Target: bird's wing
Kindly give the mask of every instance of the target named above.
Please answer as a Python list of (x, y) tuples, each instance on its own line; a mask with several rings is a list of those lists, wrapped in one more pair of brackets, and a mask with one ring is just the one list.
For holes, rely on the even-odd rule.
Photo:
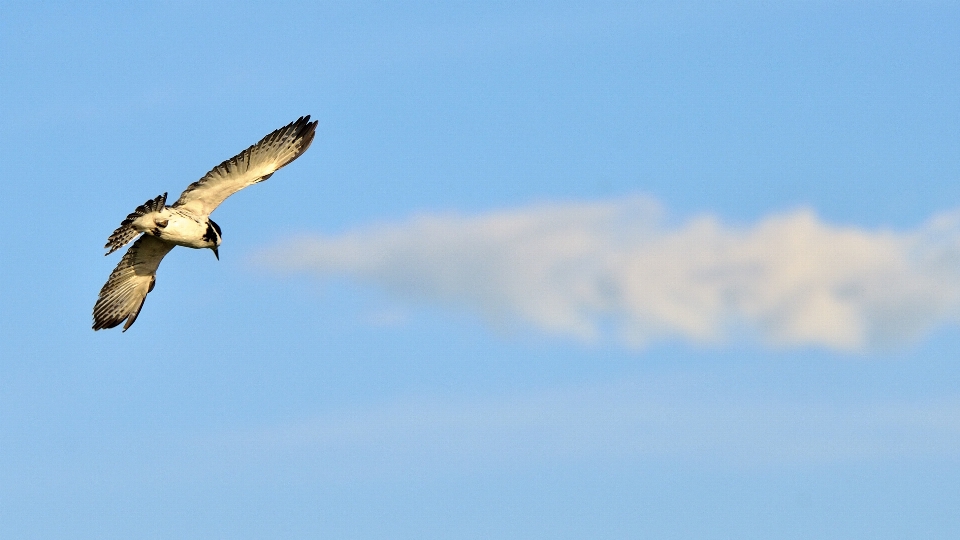
[(148, 234), (140, 237), (127, 251), (102, 288), (93, 311), (94, 323), (92, 329), (96, 330), (116, 327), (125, 320), (124, 332), (135, 322), (147, 295), (154, 288), (156, 271), (164, 256), (175, 246)]
[(307, 150), (314, 138), (317, 121), (311, 122), (309, 114), (269, 134), (256, 144), (214, 168), (198, 181), (187, 187), (173, 206), (182, 208), (196, 215), (208, 215), (229, 196), (246, 187), (269, 178), (274, 172), (294, 160)]

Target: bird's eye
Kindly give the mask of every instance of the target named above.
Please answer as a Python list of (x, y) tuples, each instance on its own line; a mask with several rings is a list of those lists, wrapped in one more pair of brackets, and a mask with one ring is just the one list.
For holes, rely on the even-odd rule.
[(215, 242), (218, 236), (210, 222), (208, 222), (207, 228), (202, 238), (206, 241), (211, 242)]

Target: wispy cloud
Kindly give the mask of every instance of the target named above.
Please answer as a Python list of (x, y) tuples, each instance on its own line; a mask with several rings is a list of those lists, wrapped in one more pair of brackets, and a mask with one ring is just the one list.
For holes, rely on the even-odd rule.
[[(677, 465), (740, 470), (833, 464), (934, 461), (951, 467), (960, 462), (960, 401), (953, 397), (916, 400), (890, 400), (745, 396), (709, 380), (648, 376), (641, 380), (536, 390), (524, 393), (467, 398), (415, 396), (315, 411), (273, 424), (210, 431), (130, 434), (96, 437), (66, 451), (63, 460), (35, 459), (23, 467), (0, 471), (0, 483), (60, 482), (66, 478), (78, 486), (116, 476), (144, 483), (157, 482), (161, 470), (164, 483), (217, 479), (233, 482), (255, 478), (285, 484), (323, 480), (350, 483), (365, 479), (411, 479), (566, 468), (622, 470), (626, 468)], [(114, 464), (106, 469), (76, 467), (77, 459), (96, 462), (105, 458)]]
[(563, 464), (586, 467), (690, 463), (740, 468), (893, 460), (939, 459), (955, 462), (960, 456), (960, 404), (954, 400), (938, 402), (806, 402), (772, 399), (744, 399), (727, 396), (690, 397), (690, 388), (673, 388), (680, 396), (666, 394), (652, 385), (624, 383), (538, 392), (520, 396), (502, 396), (472, 401), (441, 399), (399, 400), (392, 403), (328, 411), (284, 425), (209, 435), (182, 447), (184, 461), (210, 463), (211, 472), (229, 474), (256, 462), (277, 474), (320, 475), (346, 479), (362, 476), (400, 476), (555, 467)]
[(416, 216), (404, 222), (371, 225), (337, 235), (307, 235), (257, 254), (257, 261), (281, 272), (306, 272), (320, 277), (343, 276), (387, 290), (400, 298), (465, 306), (501, 326), (524, 322), (549, 333), (593, 341), (610, 332), (633, 347), (654, 339), (682, 337), (701, 342), (718, 342), (752, 336), (774, 346), (817, 345), (850, 352), (916, 340), (937, 325), (956, 322), (960, 313), (960, 215), (941, 215), (910, 231), (874, 230), (824, 223), (809, 209), (770, 216), (750, 226), (728, 225), (711, 216), (699, 216), (678, 225), (668, 225), (656, 202), (643, 198), (629, 198), (609, 202), (545, 204), (472, 216), (448, 214)]

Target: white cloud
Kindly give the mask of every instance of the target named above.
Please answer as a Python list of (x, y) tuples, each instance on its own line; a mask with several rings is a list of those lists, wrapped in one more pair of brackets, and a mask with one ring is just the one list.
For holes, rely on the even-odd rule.
[(429, 301), (472, 308), (499, 326), (523, 321), (545, 332), (592, 341), (611, 331), (628, 344), (637, 347), (652, 339), (680, 337), (702, 342), (718, 342), (748, 334), (775, 346), (816, 345), (851, 351), (907, 342), (942, 324), (956, 322), (960, 313), (960, 216), (941, 216), (912, 231), (870, 230), (826, 224), (808, 209), (772, 216), (750, 226), (729, 226), (710, 216), (700, 216), (676, 226), (667, 225), (657, 205), (647, 198), (631, 198), (607, 202), (546, 204), (473, 216), (448, 214), (416, 216), (405, 222), (371, 225), (341, 234), (302, 237), (258, 254), (258, 261), (283, 272), (307, 272), (320, 277), (342, 276), (380, 287), (402, 299)]

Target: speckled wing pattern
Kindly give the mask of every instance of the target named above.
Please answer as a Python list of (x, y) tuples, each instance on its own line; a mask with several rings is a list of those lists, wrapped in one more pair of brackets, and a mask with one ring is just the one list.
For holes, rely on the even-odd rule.
[(123, 328), (124, 332), (134, 323), (144, 303), (147, 294), (153, 290), (157, 268), (165, 255), (173, 249), (174, 245), (150, 235), (143, 235), (129, 248), (102, 288), (93, 311), (94, 323), (93, 330), (112, 328), (126, 321)]
[(267, 179), (276, 171), (294, 160), (307, 150), (314, 138), (317, 121), (311, 122), (309, 114), (269, 134), (256, 144), (214, 168), (198, 181), (187, 187), (173, 206), (182, 208), (197, 215), (207, 216), (229, 196), (246, 187)]

